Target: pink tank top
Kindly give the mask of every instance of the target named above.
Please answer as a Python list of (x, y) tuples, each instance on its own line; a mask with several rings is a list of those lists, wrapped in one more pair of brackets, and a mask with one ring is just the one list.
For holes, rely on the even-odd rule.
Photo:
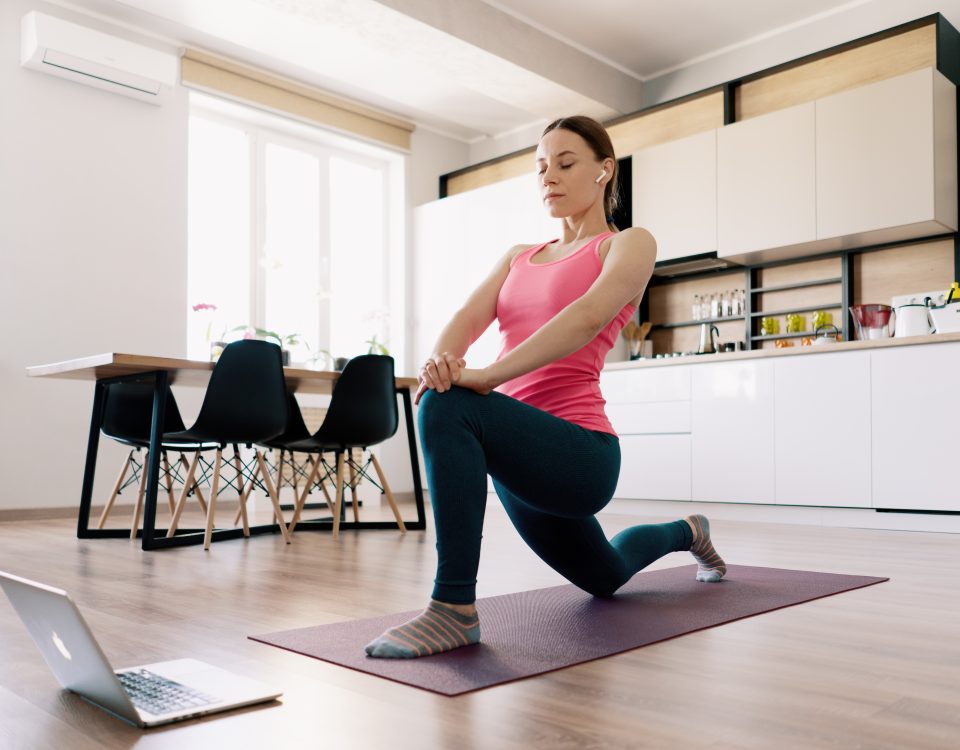
[[(599, 251), (600, 244), (614, 233), (608, 232), (599, 235), (568, 257), (545, 263), (531, 263), (531, 256), (555, 240), (531, 247), (515, 258), (498, 296), (497, 315), (502, 341), (498, 361), (588, 290), (600, 274), (602, 267)], [(606, 355), (615, 343), (616, 337), (637, 308), (628, 303), (594, 339), (572, 354), (500, 385), (497, 391), (590, 430), (616, 434), (604, 411), (605, 401), (599, 388), (599, 375)]]

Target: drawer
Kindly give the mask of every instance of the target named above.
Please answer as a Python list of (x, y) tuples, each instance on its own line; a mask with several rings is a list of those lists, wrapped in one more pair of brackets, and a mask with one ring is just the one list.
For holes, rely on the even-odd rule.
[(614, 404), (606, 406), (606, 413), (618, 435), (691, 433), (691, 403), (687, 401), (668, 401), (664, 402)]
[(622, 455), (620, 477), (614, 497), (630, 499), (691, 500), (691, 439), (689, 435), (623, 436), (620, 442)]
[(608, 404), (627, 403), (638, 403), (664, 401), (682, 401), (691, 399), (691, 367), (680, 366), (669, 367), (601, 372), (600, 385), (602, 393)]

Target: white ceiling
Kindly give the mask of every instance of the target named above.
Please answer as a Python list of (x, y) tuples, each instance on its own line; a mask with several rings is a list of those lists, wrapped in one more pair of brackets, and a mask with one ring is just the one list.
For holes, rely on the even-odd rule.
[(406, 117), (424, 126), (467, 142), (499, 137), (572, 111), (606, 119), (641, 108), (643, 81), (737, 48), (878, 0), (520, 0), (139, 0), (53, 0), (177, 44), (192, 46), (243, 60)]

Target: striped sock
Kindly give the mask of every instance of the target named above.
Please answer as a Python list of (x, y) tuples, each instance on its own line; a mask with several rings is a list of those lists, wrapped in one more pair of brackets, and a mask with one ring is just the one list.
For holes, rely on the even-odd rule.
[(695, 579), (702, 582), (719, 582), (727, 570), (723, 560), (713, 547), (710, 537), (709, 521), (706, 517), (700, 514), (688, 516), (684, 519), (691, 527), (693, 532), (693, 542), (690, 550), (698, 565), (698, 571)]
[(383, 658), (413, 658), (430, 655), (477, 643), (480, 639), (480, 629), (477, 614), (465, 615), (438, 601), (432, 600), (424, 612), (404, 624), (387, 631), (366, 646), (365, 651), (368, 656)]

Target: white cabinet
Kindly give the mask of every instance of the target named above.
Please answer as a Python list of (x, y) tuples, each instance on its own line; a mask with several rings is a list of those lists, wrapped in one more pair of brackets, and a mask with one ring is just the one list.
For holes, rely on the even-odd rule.
[(771, 503), (775, 495), (774, 466), (774, 385), (773, 362), (760, 360), (741, 360), (730, 362), (692, 366), (692, 500), (697, 501), (713, 501)]
[[(524, 175), (425, 204), (414, 209), (414, 273), (413, 296), (414, 342), (413, 362), (419, 362), (429, 354), (441, 330), (470, 294), (492, 270), (497, 261), (514, 245), (539, 243), (559, 237), (562, 229), (557, 219), (551, 219), (540, 204), (536, 180)], [(495, 323), (471, 348), (467, 355), (468, 363), (481, 366), (493, 361), (499, 350), (499, 334)]]
[(647, 228), (657, 241), (657, 261), (715, 251), (717, 247), (717, 161), (716, 130), (706, 132), (645, 148), (632, 155), (632, 225)]
[[(825, 238), (848, 236), (847, 245), (882, 242), (957, 230), (956, 88), (934, 68), (926, 68), (826, 97), (816, 101), (816, 152), (818, 237)], [(873, 233), (860, 238), (855, 236), (869, 232)]]
[(775, 393), (775, 459), (776, 503), (783, 504), (827, 506), (871, 507), (871, 442), (870, 353), (862, 351), (777, 358), (774, 363)]
[(614, 496), (618, 498), (672, 500), (690, 500), (691, 484), (690, 413), (691, 367), (674, 366), (601, 372), (601, 391), (607, 402), (606, 413), (620, 439), (622, 460), (619, 481)]
[(654, 435), (625, 435), (620, 436), (621, 454), (621, 467), (619, 481), (613, 497), (629, 499), (678, 500), (687, 501), (691, 500), (691, 454), (689, 434)]
[(958, 490), (956, 419), (960, 411), (960, 390), (958, 386), (957, 367), (960, 362), (960, 344), (950, 343), (873, 351), (871, 356), (872, 403), (873, 507), (890, 509), (960, 510)]
[(810, 102), (729, 125), (718, 131), (718, 255), (723, 257), (814, 241), (816, 237), (815, 124), (815, 103)]

